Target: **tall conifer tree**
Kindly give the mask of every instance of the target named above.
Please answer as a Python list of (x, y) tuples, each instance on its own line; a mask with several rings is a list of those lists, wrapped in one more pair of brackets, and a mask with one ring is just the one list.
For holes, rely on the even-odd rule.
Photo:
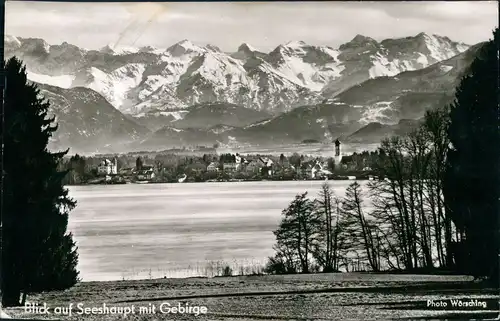
[(66, 173), (58, 171), (58, 164), (67, 151), (56, 153), (48, 152), (47, 145), (50, 138), (57, 127), (54, 123), (55, 119), (49, 116), (49, 103), (43, 99), (35, 85), (28, 83), (25, 69), (18, 59), (12, 58), (5, 64), (7, 82), (4, 101), (4, 129), (3, 133), (4, 151), (3, 159), (4, 165), (4, 179), (2, 225), (2, 302), (5, 307), (23, 304), (28, 293), (49, 290), (68, 288), (78, 282), (77, 261), (78, 257), (71, 233), (67, 233), (68, 213), (75, 205), (75, 201), (68, 197), (68, 192), (61, 183)]
[(468, 73), (462, 80), (456, 91), (455, 102), (451, 105), (450, 120), (451, 120), (448, 135), (452, 145), (448, 155), (448, 164), (444, 186), (445, 200), (453, 220), (463, 239), (460, 247), (463, 261), (467, 264), (464, 271), (478, 277), (487, 276), (498, 282), (498, 253), (500, 241), (499, 236), (500, 156), (499, 105), (499, 65), (498, 61), (499, 39), (498, 27), (494, 33), (494, 37), (481, 48)]

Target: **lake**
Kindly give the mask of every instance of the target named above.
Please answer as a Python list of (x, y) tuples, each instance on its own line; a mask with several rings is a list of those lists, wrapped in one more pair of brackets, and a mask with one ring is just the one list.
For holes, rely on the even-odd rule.
[[(272, 232), (279, 224), (281, 212), (293, 199), (296, 194), (308, 191), (311, 196), (317, 196), (323, 181), (294, 181), (264, 182), (253, 182), (109, 185), (69, 186), (70, 196), (77, 200), (77, 206), (70, 214), (68, 230), (73, 233), (78, 246), (80, 278), (84, 281), (93, 281), (169, 277), (186, 277), (206, 274), (208, 268), (217, 262), (229, 263), (234, 269), (265, 264), (268, 256), (272, 255), (275, 238)], [(329, 181), (337, 196), (344, 196), (345, 188), (353, 181)]]

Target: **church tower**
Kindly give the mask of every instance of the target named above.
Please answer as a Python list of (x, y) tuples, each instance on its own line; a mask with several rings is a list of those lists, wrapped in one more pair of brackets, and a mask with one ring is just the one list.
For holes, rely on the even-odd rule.
[(112, 174), (115, 174), (115, 176), (118, 172), (118, 166), (117, 159), (115, 156), (112, 166), (112, 171), (111, 169)]
[(334, 157), (335, 165), (339, 165), (341, 161), (342, 158), (341, 143), (339, 139), (336, 139), (334, 143), (335, 144), (335, 148)]

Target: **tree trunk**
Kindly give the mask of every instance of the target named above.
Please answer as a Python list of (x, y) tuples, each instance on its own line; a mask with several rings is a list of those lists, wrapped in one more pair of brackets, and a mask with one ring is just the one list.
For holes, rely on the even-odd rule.
[(27, 297), (27, 290), (26, 290), (24, 291), (23, 291), (21, 303), (21, 306), (25, 306)]
[(14, 278), (8, 278), (4, 271), (4, 273), (2, 276), (2, 306), (7, 307), (20, 306), (20, 301), (19, 301), (21, 293), (20, 287), (17, 286), (13, 281)]
[(338, 251), (339, 253), (338, 246), (338, 239), (339, 229), (339, 225), (338, 223), (340, 210), (339, 209), (339, 205), (337, 202), (337, 215), (336, 219), (334, 236), (333, 253), (333, 259), (334, 257), (333, 264), (332, 263), (334, 272), (335, 271), (338, 271), (339, 265), (338, 260), (339, 262)]

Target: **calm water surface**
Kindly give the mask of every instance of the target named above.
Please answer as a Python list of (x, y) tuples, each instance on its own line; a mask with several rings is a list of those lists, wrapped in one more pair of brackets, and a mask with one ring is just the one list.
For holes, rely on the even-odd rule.
[[(70, 215), (69, 230), (73, 233), (79, 249), (80, 260), (79, 264), (80, 276), (84, 281), (99, 280), (113, 280), (155, 277), (182, 277), (206, 274), (207, 266), (212, 266), (217, 261), (229, 262), (236, 270), (240, 267), (264, 264), (267, 257), (273, 254), (272, 246), (275, 240), (272, 231), (277, 228), (282, 210), (286, 207), (297, 193), (308, 191), (312, 196), (316, 196), (323, 181), (287, 181), (281, 182), (196, 183), (174, 184), (149, 184), (69, 186), (70, 196), (77, 200), (77, 206)], [(351, 181), (329, 181), (338, 196), (343, 196), (346, 188)]]

